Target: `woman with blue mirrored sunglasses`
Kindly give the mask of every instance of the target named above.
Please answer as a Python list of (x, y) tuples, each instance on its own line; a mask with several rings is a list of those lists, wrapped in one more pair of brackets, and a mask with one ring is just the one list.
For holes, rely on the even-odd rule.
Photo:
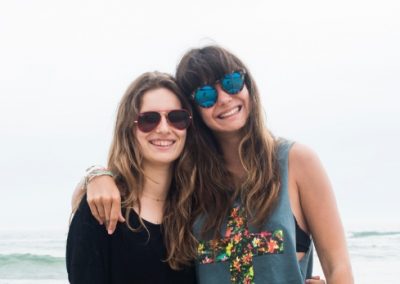
[[(312, 277), (313, 253), (314, 242), (328, 283), (353, 283), (351, 268), (344, 235), (331, 186), (318, 157), (306, 146), (283, 139), (275, 138), (265, 125), (259, 92), (253, 77), (241, 60), (230, 52), (216, 45), (187, 51), (178, 65), (176, 75), (178, 83), (185, 94), (192, 94), (192, 102), (197, 106), (194, 113), (195, 137), (198, 156), (196, 160), (199, 171), (198, 186), (195, 193), (200, 201), (200, 216), (195, 224), (194, 231), (199, 240), (197, 266), (198, 283), (306, 283), (325, 283), (317, 277)], [(232, 92), (221, 82), (221, 78), (231, 78), (232, 70), (247, 70), (245, 74)], [(216, 86), (203, 86), (204, 82), (217, 82)], [(197, 96), (205, 88), (207, 96)]]

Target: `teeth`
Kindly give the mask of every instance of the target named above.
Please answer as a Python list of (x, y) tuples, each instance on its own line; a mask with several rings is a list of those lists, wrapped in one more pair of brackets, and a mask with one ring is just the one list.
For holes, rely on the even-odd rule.
[(166, 147), (171, 145), (175, 142), (172, 140), (154, 140), (150, 141), (150, 143), (157, 146)]
[(235, 114), (239, 112), (240, 111), (240, 107), (239, 106), (233, 109), (228, 112), (224, 113), (219, 116), (220, 118), (224, 118)]

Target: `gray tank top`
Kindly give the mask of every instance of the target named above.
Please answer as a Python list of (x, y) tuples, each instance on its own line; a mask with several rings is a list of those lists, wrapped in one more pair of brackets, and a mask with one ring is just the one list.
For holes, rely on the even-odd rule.
[(304, 283), (306, 279), (311, 277), (313, 261), (312, 244), (302, 259), (298, 262), (296, 254), (296, 234), (293, 214), (291, 210), (288, 192), (288, 154), (293, 143), (286, 140), (281, 140), (279, 145), (278, 156), (281, 178), (281, 185), (280, 194), (277, 205), (271, 215), (260, 230), (248, 225), (244, 211), (240, 203), (235, 204), (222, 229), (224, 236), (219, 239), (200, 239), (200, 231), (203, 221), (203, 217), (197, 220), (194, 227), (194, 231), (200, 242), (198, 249), (198, 258), (196, 262), (196, 270), (198, 283), (205, 284), (251, 283), (296, 284)]

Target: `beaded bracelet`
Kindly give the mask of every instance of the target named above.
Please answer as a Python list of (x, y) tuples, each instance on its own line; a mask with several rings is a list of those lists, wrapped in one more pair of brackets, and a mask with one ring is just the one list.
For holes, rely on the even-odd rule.
[(85, 189), (89, 183), (96, 177), (104, 175), (108, 175), (109, 176), (114, 177), (113, 173), (111, 171), (104, 167), (99, 165), (95, 165), (86, 169), (84, 180), (84, 183)]

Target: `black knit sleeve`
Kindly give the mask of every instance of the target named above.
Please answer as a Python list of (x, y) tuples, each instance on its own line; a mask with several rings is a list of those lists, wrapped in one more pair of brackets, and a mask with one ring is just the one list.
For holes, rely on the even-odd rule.
[(66, 249), (66, 261), (68, 277), (71, 284), (106, 284), (111, 283), (110, 278), (110, 255), (109, 250), (110, 244), (110, 240), (104, 226), (100, 225), (92, 215), (85, 196), (84, 196), (80, 205), (72, 220), (69, 230)]

